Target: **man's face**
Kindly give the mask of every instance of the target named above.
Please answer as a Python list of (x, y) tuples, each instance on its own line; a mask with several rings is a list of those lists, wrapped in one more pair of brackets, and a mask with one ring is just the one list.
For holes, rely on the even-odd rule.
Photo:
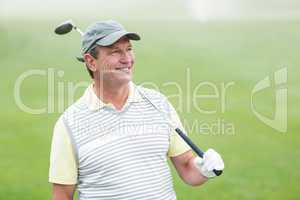
[(134, 61), (134, 56), (131, 43), (127, 37), (123, 37), (112, 45), (105, 47), (98, 47), (99, 49), (98, 56), (95, 60), (95, 70), (94, 74), (96, 79), (98, 78), (105, 83), (121, 85), (120, 84), (128, 83), (132, 78), (132, 73)]

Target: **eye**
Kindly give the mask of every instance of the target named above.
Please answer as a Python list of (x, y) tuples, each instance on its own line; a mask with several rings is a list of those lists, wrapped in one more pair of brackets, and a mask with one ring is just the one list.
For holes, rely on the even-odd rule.
[(127, 50), (128, 51), (132, 51), (134, 49), (132, 47), (128, 47)]
[(114, 50), (110, 53), (113, 55), (115, 55), (119, 53), (119, 50)]

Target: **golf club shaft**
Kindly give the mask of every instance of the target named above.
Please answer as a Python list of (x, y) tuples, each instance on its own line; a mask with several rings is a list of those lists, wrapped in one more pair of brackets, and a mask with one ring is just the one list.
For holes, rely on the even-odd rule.
[[(180, 136), (192, 149), (199, 157), (203, 158), (204, 154), (204, 152), (199, 148), (188, 138), (186, 134), (182, 133), (184, 132), (182, 131), (173, 124), (170, 118), (168, 118), (163, 115), (162, 114), (167, 121), (170, 127), (172, 127)], [(138, 89), (138, 90), (143, 97), (155, 108), (158, 112), (163, 114), (163, 113), (143, 92)], [(222, 170), (218, 170), (214, 169), (213, 171), (217, 177), (221, 175), (223, 171)]]
[[(180, 136), (192, 149), (199, 157), (203, 158), (204, 154), (204, 152), (199, 148), (188, 138), (186, 134), (182, 133), (184, 132), (178, 128), (175, 129), (175, 130)], [(214, 169), (213, 172), (214, 172), (216, 176), (220, 176), (222, 174), (222, 170), (218, 170)]]
[(81, 36), (84, 34), (77, 26), (74, 26), (74, 29), (78, 32), (79, 32)]

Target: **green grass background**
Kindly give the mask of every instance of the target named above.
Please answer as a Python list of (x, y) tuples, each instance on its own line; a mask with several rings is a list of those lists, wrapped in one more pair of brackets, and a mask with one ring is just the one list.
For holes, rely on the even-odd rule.
[[(136, 59), (134, 79), (137, 84), (150, 81), (156, 83), (164, 94), (169, 95), (177, 91), (174, 87), (162, 85), (168, 81), (175, 81), (186, 88), (186, 68), (190, 68), (192, 90), (201, 81), (209, 81), (218, 85), (223, 82), (227, 83), (232, 81), (236, 84), (228, 90), (225, 113), (221, 113), (219, 105), (215, 100), (201, 102), (202, 106), (211, 109), (216, 107), (219, 112), (211, 115), (200, 113), (193, 109), (189, 113), (186, 108), (193, 95), (183, 88), (183, 110), (178, 114), (190, 124), (195, 120), (210, 122), (220, 118), (235, 125), (235, 135), (221, 135), (190, 133), (191, 138), (204, 149), (212, 147), (222, 154), (226, 167), (224, 174), (201, 187), (193, 187), (185, 185), (172, 168), (176, 192), (179, 200), (224, 199), (299, 199), (300, 157), (300, 137), (299, 133), (300, 103), (299, 86), (300, 63), (299, 54), (300, 50), (299, 21), (243, 21), (202, 23), (188, 20), (174, 21), (129, 21), (120, 20), (129, 29), (140, 33), (143, 40), (134, 43)], [(64, 71), (64, 76), (55, 78), (56, 88), (58, 82), (70, 82), (89, 81), (89, 77), (82, 64), (78, 63), (73, 57), (79, 54), (80, 38), (76, 32), (65, 36), (53, 35), (53, 29), (59, 20), (46, 21), (18, 20), (0, 20), (0, 61), (1, 71), (0, 88), (1, 94), (0, 103), (1, 107), (0, 118), (0, 199), (11, 200), (51, 199), (51, 186), (48, 182), (49, 155), (53, 126), (60, 113), (56, 111), (49, 114), (33, 115), (22, 111), (15, 103), (13, 92), (16, 79), (24, 72), (30, 69), (44, 69), (51, 68)], [(288, 133), (280, 133), (259, 121), (252, 112), (250, 106), (251, 90), (258, 81), (269, 75), (283, 67), (288, 67)], [(35, 76), (23, 82), (21, 93), (24, 102), (33, 107), (41, 107), (47, 105), (47, 78)], [(258, 110), (270, 116), (274, 113), (274, 86), (256, 97), (255, 102)], [(92, 21), (78, 21), (80, 26), (84, 27)], [(176, 108), (179, 102), (175, 98), (170, 98)], [(79, 97), (83, 89), (80, 89), (75, 96)], [(57, 89), (54, 96), (57, 104)]]

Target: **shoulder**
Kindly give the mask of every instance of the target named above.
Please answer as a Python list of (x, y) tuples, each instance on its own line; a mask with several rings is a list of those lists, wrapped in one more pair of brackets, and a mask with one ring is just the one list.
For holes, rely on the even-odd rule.
[(76, 101), (65, 109), (65, 110), (62, 114), (62, 116), (68, 114), (76, 112), (76, 113), (86, 111), (87, 109), (87, 105), (86, 100), (84, 96), (81, 97)]
[(166, 101), (167, 99), (167, 97), (159, 91), (153, 89), (142, 87), (144, 86), (138, 86), (137, 85), (138, 89), (142, 95), (144, 95), (149, 98), (153, 99), (164, 100)]
[(152, 104), (160, 110), (164, 110), (165, 112), (169, 112), (170, 110), (170, 105), (171, 105), (166, 96), (159, 91), (152, 89), (147, 88), (140, 86), (138, 86), (140, 94), (142, 95), (144, 99), (145, 99), (150, 103)]
[(75, 120), (85, 115), (88, 110), (87, 108), (87, 104), (85, 102), (83, 97), (81, 97), (75, 102), (66, 108), (63, 113), (59, 116), (57, 121), (56, 122), (55, 127), (58, 126), (60, 126), (68, 124), (72, 124), (72, 121), (77, 121)]

